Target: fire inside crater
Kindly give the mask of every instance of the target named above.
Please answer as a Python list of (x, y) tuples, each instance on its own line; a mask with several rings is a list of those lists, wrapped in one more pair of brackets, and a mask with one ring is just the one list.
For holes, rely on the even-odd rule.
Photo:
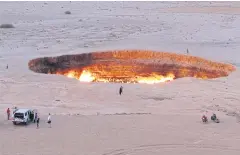
[(116, 51), (97, 52), (72, 55), (65, 55), (54, 57), (49, 57), (37, 58), (29, 61), (29, 69), (37, 73), (54, 74), (64, 75), (70, 78), (75, 78), (83, 82), (106, 82), (129, 83), (144, 83), (151, 84), (165, 82), (184, 77), (193, 77), (201, 79), (209, 79), (223, 77), (227, 76), (236, 69), (233, 65), (215, 62), (198, 57), (179, 54), (163, 52), (140, 50), (118, 50)]

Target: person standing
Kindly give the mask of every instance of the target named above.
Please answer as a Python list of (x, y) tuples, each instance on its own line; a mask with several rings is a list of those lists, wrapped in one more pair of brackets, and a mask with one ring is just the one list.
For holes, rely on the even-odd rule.
[(9, 121), (10, 117), (10, 109), (8, 107), (7, 112), (7, 118)]
[(35, 113), (34, 124), (35, 122), (36, 120), (37, 122), (38, 117), (38, 113)]
[(39, 128), (39, 124), (40, 118), (38, 117), (36, 121), (37, 123), (37, 128)]
[(48, 122), (50, 129), (51, 127), (51, 114), (49, 113), (48, 119), (47, 124)]
[(123, 92), (123, 87), (121, 86), (119, 90), (119, 94), (120, 96)]
[(14, 107), (13, 115), (14, 114), (16, 114), (14, 113), (18, 110), (17, 107)]

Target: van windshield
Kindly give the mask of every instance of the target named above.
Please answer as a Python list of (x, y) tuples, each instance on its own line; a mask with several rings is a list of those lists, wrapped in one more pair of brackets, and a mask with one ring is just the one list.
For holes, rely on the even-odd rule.
[(15, 112), (14, 117), (17, 118), (23, 119), (24, 118), (24, 114), (22, 113), (16, 113)]

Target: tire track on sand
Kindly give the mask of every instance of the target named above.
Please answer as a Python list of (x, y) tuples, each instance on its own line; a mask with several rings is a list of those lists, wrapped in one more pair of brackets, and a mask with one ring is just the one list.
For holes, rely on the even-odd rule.
[(113, 151), (102, 154), (103, 155), (124, 155), (131, 154), (139, 152), (148, 151), (156, 151), (162, 149), (183, 149), (181, 148), (188, 149), (205, 149), (218, 150), (219, 152), (224, 151), (229, 151), (230, 154), (231, 152), (232, 151), (239, 152), (240, 155), (240, 149), (234, 148), (229, 146), (219, 145), (215, 145), (207, 144), (209, 145), (203, 144), (154, 144), (152, 145), (142, 145), (135, 147), (126, 149), (122, 149), (114, 150)]

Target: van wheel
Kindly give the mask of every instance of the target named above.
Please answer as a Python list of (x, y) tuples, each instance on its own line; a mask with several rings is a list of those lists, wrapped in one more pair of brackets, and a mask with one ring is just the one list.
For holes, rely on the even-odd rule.
[(13, 122), (13, 125), (16, 125), (16, 122)]

